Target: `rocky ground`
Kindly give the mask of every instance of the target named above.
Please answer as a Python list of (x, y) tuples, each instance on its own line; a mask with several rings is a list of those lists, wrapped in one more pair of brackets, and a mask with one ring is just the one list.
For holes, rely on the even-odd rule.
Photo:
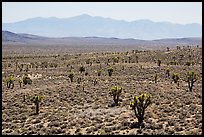
[[(32, 54), (27, 58), (13, 58), (3, 57), (2, 64), (2, 135), (35, 135), (52, 135), (56, 134), (67, 135), (71, 134), (76, 135), (105, 135), (109, 134), (134, 135), (201, 135), (202, 133), (202, 48), (193, 48), (190, 53), (187, 49), (178, 50), (174, 49), (167, 51), (150, 51), (134, 53), (130, 52), (99, 53), (64, 55), (37, 58)], [(151, 93), (153, 104), (146, 109), (144, 122), (145, 126), (142, 128), (133, 127), (138, 122), (133, 111), (128, 107), (133, 95), (139, 95), (142, 93)], [(28, 72), (16, 70), (15, 65), (16, 60), (19, 64), (24, 63), (39, 62), (57, 63), (58, 67), (37, 68), (31, 67)], [(122, 86), (123, 88), (119, 106), (112, 106), (113, 102), (113, 98), (108, 93), (112, 86)], [(189, 70), (195, 71), (200, 78), (196, 81), (192, 92), (188, 92), (188, 86), (185, 80), (186, 75)], [(40, 95), (44, 97), (40, 105), (40, 113), (35, 116), (35, 105), (29, 100), (32, 95)], [(17, 80), (27, 72), (33, 81), (31, 85), (24, 85), (20, 87)], [(14, 74), (15, 80), (15, 85), (13, 89), (6, 88), (5, 78), (10, 74)], [(179, 84), (179, 86), (173, 82), (172, 77), (165, 74), (165, 68), (170, 68), (170, 76), (174, 73), (179, 73), (181, 78)], [(72, 67), (75, 74), (74, 82), (70, 82), (68, 75)], [(190, 54), (195, 64), (189, 66), (184, 65)], [(112, 76), (108, 76), (107, 68), (112, 66), (114, 71)], [(179, 65), (170, 65), (169, 62), (175, 57)], [(120, 56), (119, 63), (113, 63), (112, 57)], [(81, 73), (79, 71), (79, 67), (82, 63), (85, 67), (86, 71)], [(161, 59), (162, 61), (160, 68), (157, 64), (157, 59)], [(92, 65), (85, 63), (89, 58), (93, 62)], [(158, 80), (155, 84), (154, 75), (158, 73)], [(102, 70), (101, 76), (97, 76), (97, 70)], [(139, 58), (137, 64), (134, 60), (136, 54)], [(79, 83), (76, 81), (79, 77), (83, 80)], [(184, 57), (181, 61), (179, 57), (182, 53)], [(94, 80), (98, 81), (94, 86)], [(26, 94), (26, 100), (22, 99)], [(112, 60), (107, 64), (108, 59)], [(130, 64), (128, 58), (131, 57)], [(99, 59), (100, 63), (96, 63)]]

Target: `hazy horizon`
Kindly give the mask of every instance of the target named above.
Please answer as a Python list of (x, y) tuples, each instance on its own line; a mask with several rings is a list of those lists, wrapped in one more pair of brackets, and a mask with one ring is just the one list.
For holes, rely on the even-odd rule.
[(91, 16), (98, 16), (106, 18), (109, 18), (117, 20), (123, 20), (129, 22), (139, 20), (150, 20), (154, 22), (170, 22), (176, 24), (188, 24), (197, 23), (202, 25), (202, 2), (107, 2), (49, 2), (2, 2), (2, 23), (10, 23), (17, 22), (32, 18), (40, 17), (45, 18), (54, 17), (62, 19), (63, 18), (68, 18), (81, 15), (83, 14), (87, 14)]

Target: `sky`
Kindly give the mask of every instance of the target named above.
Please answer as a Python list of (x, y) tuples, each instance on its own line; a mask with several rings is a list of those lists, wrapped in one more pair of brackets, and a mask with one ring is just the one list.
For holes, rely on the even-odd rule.
[(2, 2), (2, 23), (8, 23), (20, 21), (31, 18), (38, 17), (49, 17), (66, 18), (76, 16), (83, 14), (88, 14), (92, 16), (98, 16), (116, 19), (118, 20), (133, 21), (143, 19), (148, 19), (157, 22), (167, 21), (173, 23), (183, 24), (198, 23), (202, 25), (202, 2)]

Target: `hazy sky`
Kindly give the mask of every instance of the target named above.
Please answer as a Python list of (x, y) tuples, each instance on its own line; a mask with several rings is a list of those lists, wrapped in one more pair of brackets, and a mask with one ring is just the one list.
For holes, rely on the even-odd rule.
[(114, 19), (130, 21), (141, 19), (149, 19), (156, 22), (161, 21), (169, 21), (173, 23), (187, 24), (190, 23), (197, 23), (202, 24), (202, 2), (2, 2), (2, 22), (4, 23), (21, 21), (29, 18), (38, 17), (52, 17), (65, 18), (79, 15), (84, 14), (88, 14), (92, 16), (99, 16), (112, 18)]

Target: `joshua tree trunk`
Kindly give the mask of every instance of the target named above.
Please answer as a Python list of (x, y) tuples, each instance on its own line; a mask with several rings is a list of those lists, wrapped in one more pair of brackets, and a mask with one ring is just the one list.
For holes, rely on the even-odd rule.
[(191, 92), (192, 92), (193, 82), (188, 81), (190, 82), (188, 82), (189, 90)]
[(116, 96), (113, 96), (114, 101), (116, 106), (118, 105), (118, 101)]
[(39, 114), (39, 103), (40, 102), (36, 103), (36, 114)]
[(10, 85), (8, 81), (7, 84), (7, 88), (10, 88)]

